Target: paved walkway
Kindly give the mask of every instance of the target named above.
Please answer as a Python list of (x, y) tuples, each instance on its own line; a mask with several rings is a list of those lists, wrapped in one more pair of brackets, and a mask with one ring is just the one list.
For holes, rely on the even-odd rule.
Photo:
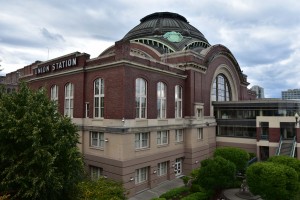
[(156, 187), (142, 192), (138, 194), (133, 197), (129, 198), (129, 200), (151, 200), (152, 198), (156, 198), (160, 196), (162, 194), (170, 190), (170, 189), (184, 186), (182, 179), (178, 178), (175, 179), (166, 181), (162, 183)]
[(246, 195), (238, 195), (239, 189), (228, 189), (223, 191), (223, 195), (228, 199), (233, 200), (262, 200), (259, 196), (255, 196), (251, 195), (250, 196)]

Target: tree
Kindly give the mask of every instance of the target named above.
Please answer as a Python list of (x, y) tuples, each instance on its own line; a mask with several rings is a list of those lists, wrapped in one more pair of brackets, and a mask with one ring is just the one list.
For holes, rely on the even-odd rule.
[(35, 91), (30, 90), (23, 82), (20, 86), (19, 91), (11, 94), (0, 93), (0, 191), (11, 195), (11, 199), (71, 199), (77, 184), (83, 173), (83, 164), (82, 157), (77, 147), (78, 137), (76, 126), (71, 123), (70, 119), (62, 116), (58, 112), (54, 102), (50, 101), (46, 95), (44, 90)]
[(220, 147), (222, 148), (217, 148), (214, 153), (214, 156), (220, 156), (227, 160), (228, 160), (235, 164), (237, 172), (244, 172), (247, 165), (247, 163), (249, 160), (249, 153), (244, 150), (239, 148), (231, 147)]
[(287, 200), (294, 199), (298, 192), (299, 188), (298, 176), (295, 170), (290, 167), (283, 165), (275, 163), (269, 162), (260, 162), (251, 165), (246, 172), (247, 181), (249, 188), (252, 193), (256, 195), (260, 195), (263, 199), (268, 200)]
[(235, 165), (231, 162), (221, 157), (217, 156), (216, 158), (203, 160), (201, 163), (201, 167), (197, 176), (193, 183), (199, 184), (201, 187), (209, 191), (214, 190), (220, 190), (232, 186), (235, 180), (236, 169)]
[(78, 186), (79, 199), (82, 200), (98, 199), (117, 200), (121, 200), (126, 199), (124, 195), (125, 191), (122, 186), (122, 184), (112, 180), (101, 177), (97, 181), (89, 180), (85, 180), (79, 183)]

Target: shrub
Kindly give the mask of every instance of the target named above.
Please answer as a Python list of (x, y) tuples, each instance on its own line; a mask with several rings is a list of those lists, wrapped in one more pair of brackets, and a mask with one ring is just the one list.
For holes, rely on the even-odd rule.
[(293, 168), (297, 173), (298, 174), (298, 178), (300, 181), (300, 160), (299, 160), (296, 158), (294, 158), (286, 156), (272, 156), (274, 157), (270, 157), (267, 161), (274, 163), (281, 164), (285, 165), (286, 166)]
[(190, 190), (186, 187), (179, 187), (181, 188), (176, 188), (172, 189), (169, 191), (161, 195), (160, 198), (164, 198), (168, 200), (173, 198), (177, 198), (181, 195), (185, 193), (188, 193), (189, 191)]
[(209, 198), (208, 194), (207, 194), (203, 192), (195, 192), (197, 193), (193, 193), (181, 199), (182, 200), (205, 200), (209, 199)]
[(263, 199), (268, 200), (288, 200), (292, 199), (298, 194), (299, 188), (298, 176), (296, 172), (293, 168), (280, 164), (269, 162), (260, 162), (254, 164), (249, 167), (246, 172), (247, 180), (248, 185), (251, 192), (256, 195), (260, 195)]

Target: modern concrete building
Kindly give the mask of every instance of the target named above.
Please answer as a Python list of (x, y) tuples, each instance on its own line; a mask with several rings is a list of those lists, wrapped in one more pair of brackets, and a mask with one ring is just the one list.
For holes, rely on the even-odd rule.
[(251, 90), (256, 92), (257, 98), (260, 99), (265, 98), (264, 93), (264, 88), (261, 87), (257, 85), (255, 85), (251, 87)]
[[(190, 24), (185, 17), (175, 13), (160, 12), (151, 14), (141, 19), (139, 24), (131, 30), (119, 41), (95, 58), (90, 58), (89, 54), (76, 52), (43, 62), (38, 61), (17, 71), (7, 75), (7, 79), (15, 77), (18, 72), (18, 77), (28, 83), (31, 88), (38, 89), (45, 86), (50, 98), (57, 103), (59, 112), (70, 117), (79, 128), (80, 140), (79, 148), (83, 153), (87, 169), (93, 178), (103, 176), (124, 182), (125, 187), (129, 192), (128, 196), (133, 196), (139, 191), (154, 187), (162, 182), (187, 174), (200, 165), (200, 161), (211, 156), (217, 145), (233, 145), (233, 141), (241, 140), (227, 137), (220, 138), (220, 131), (216, 139), (216, 129), (217, 125), (214, 115), (214, 102), (222, 102), (252, 100), (256, 98), (256, 93), (248, 89), (247, 75), (243, 74), (237, 61), (229, 49), (221, 44), (211, 45), (200, 31)], [(256, 141), (255, 126), (248, 129), (251, 141)], [(255, 152), (256, 146), (242, 141), (241, 148), (244, 143), (249, 151)]]
[(282, 99), (285, 100), (289, 100), (287, 99), (294, 100), (300, 100), (300, 89), (290, 89), (286, 91), (282, 91)]

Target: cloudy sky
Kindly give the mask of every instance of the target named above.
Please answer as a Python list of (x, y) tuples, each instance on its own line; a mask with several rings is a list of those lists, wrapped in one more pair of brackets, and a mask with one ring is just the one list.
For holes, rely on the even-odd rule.
[(0, 0), (0, 64), (2, 69), (1, 76), (30, 64), (37, 60), (43, 61), (57, 57), (77, 51), (89, 53), (92, 58), (97, 56), (104, 50), (119, 40), (130, 30), (139, 23), (140, 19), (149, 14), (162, 11), (174, 12), (183, 15), (189, 22), (203, 33), (211, 45), (218, 44), (223, 44), (232, 51), (244, 73), (248, 76), (249, 86), (258, 85), (265, 89), (265, 96), (271, 98), (280, 98), (282, 90), (300, 88), (300, 1), (294, 0), (177, 0), (92, 0), (85, 1), (72, 0)]

